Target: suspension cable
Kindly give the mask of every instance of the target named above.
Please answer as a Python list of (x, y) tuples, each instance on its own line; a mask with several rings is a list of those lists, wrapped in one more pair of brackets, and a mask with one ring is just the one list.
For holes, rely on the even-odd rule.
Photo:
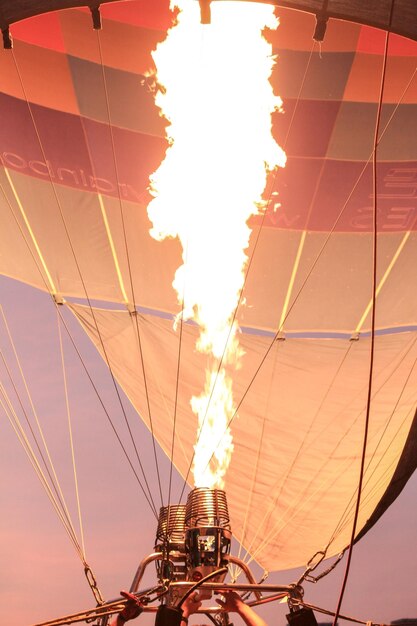
[(71, 418), (71, 412), (69, 402), (67, 382), (67, 378), (63, 345), (61, 327), (59, 314), (57, 309), (57, 322), (62, 369), (64, 390), (68, 425), (69, 436), (71, 453), (73, 472), (75, 491), (80, 532), (81, 544), (84, 556), (85, 556), (85, 547), (82, 517), (77, 473), (75, 452), (74, 448), (73, 433)]
[[(350, 542), (348, 552), (345, 572), (335, 613), (333, 622), (333, 626), (336, 626), (340, 611), (349, 575), (354, 543), (359, 515), (361, 496), (366, 459), (366, 455), (370, 416), (373, 381), (373, 370), (374, 362), (375, 340), (376, 299), (377, 277), (377, 248), (378, 218), (377, 211), (378, 207), (377, 170), (377, 156), (380, 122), (384, 91), (390, 34), (389, 29), (386, 34), (380, 88), (374, 136), (373, 155), (373, 248), (372, 275), (372, 299), (371, 322), (371, 339), (369, 365), (369, 381), (366, 414), (364, 428), (362, 451), (359, 478), (357, 490), (357, 497)], [(394, 4), (394, 0), (392, 0), (390, 13), (389, 28), (391, 27)]]
[[(75, 537), (75, 532), (60, 484), (50, 452), (39, 419), (26, 379), (7, 320), (3, 307), (0, 304), (0, 310), (4, 325), (13, 353), (26, 394), (36, 423), (47, 458), (45, 458), (39, 443), (35, 432), (30, 422), (28, 414), (25, 408), (12, 374), (2, 349), (0, 355), (4, 366), (17, 398), (19, 404), (38, 451), (40, 458), (49, 477), (52, 488), (61, 507), (64, 515)], [(46, 476), (42, 477), (46, 482)]]
[[(77, 354), (85, 372), (101, 405), (111, 427), (127, 460), (143, 494), (149, 505), (152, 512), (157, 520), (158, 517), (157, 512), (152, 498), (149, 498), (148, 494), (143, 486), (139, 476), (119, 435), (111, 417), (91, 376), (73, 337), (66, 323), (65, 319), (61, 316), (61, 320), (65, 327), (74, 349)], [(139, 464), (149, 493), (149, 486), (147, 482), (142, 463), (139, 457)]]
[(21, 408), (49, 478), (51, 485), (48, 481), (36, 456), (35, 452), (26, 435), (16, 412), (3, 384), (0, 383), (0, 403), (10, 422), (20, 443), (25, 451), (33, 468), (73, 545), (83, 564), (86, 577), (97, 603), (103, 603), (103, 598), (99, 589), (93, 572), (86, 560), (80, 508), (79, 509), (78, 488), (76, 482), (77, 500), (79, 513), (81, 544), (78, 540), (76, 533), (48, 448), (26, 380), (6, 318), (2, 306), (1, 311), (7, 332), (18, 366), (29, 401), (49, 460), (50, 470), (31, 424), (9, 367), (1, 350), (0, 355)]
[(28, 439), (17, 415), (13, 408), (13, 406), (9, 399), (2, 383), (0, 381), (0, 404), (4, 411), (16, 435), (31, 463), (54, 508), (78, 554), (83, 562), (83, 556), (81, 547), (78, 541), (71, 523), (66, 518), (65, 514), (59, 504), (43, 472), (38, 460)]

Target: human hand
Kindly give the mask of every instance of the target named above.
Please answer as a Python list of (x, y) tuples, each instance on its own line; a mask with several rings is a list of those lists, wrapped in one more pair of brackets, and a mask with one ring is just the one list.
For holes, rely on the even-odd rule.
[(125, 591), (121, 591), (121, 596), (127, 599), (127, 601), (122, 611), (118, 614), (118, 622), (124, 622), (138, 617), (143, 610), (143, 603), (134, 595), (130, 593)]
[(200, 597), (197, 591), (195, 591), (187, 598), (181, 606), (183, 613), (183, 617), (188, 618), (190, 614), (196, 613), (202, 604)]
[(232, 590), (225, 590), (222, 594), (225, 599), (216, 599), (216, 601), (220, 606), (221, 608), (227, 612), (241, 612), (242, 608), (245, 607), (245, 604), (238, 593)]

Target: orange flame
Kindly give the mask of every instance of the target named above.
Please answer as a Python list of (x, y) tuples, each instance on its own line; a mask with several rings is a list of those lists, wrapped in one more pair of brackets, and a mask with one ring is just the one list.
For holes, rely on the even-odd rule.
[(154, 197), (147, 210), (153, 225), (150, 235), (160, 240), (166, 237), (179, 237), (183, 248), (183, 265), (177, 270), (173, 284), (183, 305), (183, 318), (195, 320), (201, 329), (196, 349), (215, 358), (206, 373), (206, 385), (202, 395), (191, 399), (191, 405), (199, 420), (199, 434), (195, 450), (194, 477), (196, 486), (221, 487), (233, 447), (229, 424), (235, 412), (230, 367), (236, 368), (243, 353), (239, 343), (237, 322), (233, 320), (243, 286), (250, 232), (247, 221), (257, 210), (265, 185), (268, 170), (285, 165), (285, 154), (271, 136), (271, 113), (281, 106), (281, 100), (274, 95), (269, 80), (274, 62), (271, 47), (261, 35), (265, 27), (274, 28), (278, 25), (271, 6), (247, 2), (225, 1), (212, 3), (212, 24), (200, 25), (199, 3), (191, 0), (176, 0), (170, 4), (180, 9), (177, 22), (154, 53), (158, 84), (163, 86), (156, 96), (157, 105), (170, 123), (167, 129), (169, 145), (165, 160), (151, 178), (151, 190)]

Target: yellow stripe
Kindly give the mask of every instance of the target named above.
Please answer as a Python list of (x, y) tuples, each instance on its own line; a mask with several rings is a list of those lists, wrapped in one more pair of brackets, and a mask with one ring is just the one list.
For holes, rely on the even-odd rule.
[[(402, 251), (410, 235), (411, 231), (407, 231), (404, 236), (381, 280), (377, 287), (375, 297), (377, 298), (381, 290), (393, 268), (393, 267)], [(355, 330), (356, 333), (360, 332), (365, 321), (372, 307), (373, 299), (371, 299), (366, 308)]]
[(17, 204), (22, 215), (27, 228), (46, 275), (47, 279), (49, 283), (49, 287), (52, 295), (57, 294), (57, 290), (55, 286), (51, 275), (50, 274), (35, 236), (17, 192), (9, 173), (8, 169), (4, 168), (5, 173), (10, 186)]
[(109, 224), (102, 196), (101, 194), (98, 194), (99, 203), (107, 235), (111, 250), (116, 271), (120, 287), (125, 304), (127, 305), (129, 302), (125, 289), (123, 279), (118, 260), (116, 251)]
[(301, 237), (298, 248), (296, 257), (293, 268), (285, 300), (283, 308), (279, 325), (279, 329), (281, 330), (285, 320), (290, 299), (294, 285), (295, 279), (298, 269), (306, 237), (307, 232), (308, 231), (304, 230)]

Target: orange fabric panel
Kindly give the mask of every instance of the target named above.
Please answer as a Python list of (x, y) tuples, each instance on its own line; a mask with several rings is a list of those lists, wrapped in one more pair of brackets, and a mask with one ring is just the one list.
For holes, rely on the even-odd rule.
[[(355, 55), (343, 98), (346, 101), (365, 102), (377, 102), (379, 97), (383, 59), (380, 55), (359, 53)], [(413, 103), (417, 102), (417, 81), (413, 81), (405, 94), (404, 89), (413, 75), (416, 65), (416, 59), (412, 57), (404, 57), (394, 56), (388, 58), (387, 62), (383, 101), (392, 103), (396, 103), (401, 99), (402, 104)]]
[[(61, 111), (78, 114), (79, 112), (77, 101), (74, 91), (70, 70), (65, 56), (59, 52), (18, 41), (15, 46), (14, 52), (17, 64), (23, 83), (25, 91), (25, 96), (21, 89), (14, 92), (5, 91), (20, 98), (26, 97), (30, 102)], [(11, 82), (12, 89), (19, 80), (15, 80)]]
[(107, 21), (102, 31), (94, 32), (91, 27), (91, 17), (85, 13), (80, 11), (64, 12), (61, 17), (63, 35), (68, 54), (100, 64), (99, 39), (102, 51), (104, 65), (111, 67), (138, 74), (143, 74), (154, 66), (150, 53), (156, 46), (158, 42), (165, 38), (165, 33), (144, 28), (139, 28), (124, 23)]

